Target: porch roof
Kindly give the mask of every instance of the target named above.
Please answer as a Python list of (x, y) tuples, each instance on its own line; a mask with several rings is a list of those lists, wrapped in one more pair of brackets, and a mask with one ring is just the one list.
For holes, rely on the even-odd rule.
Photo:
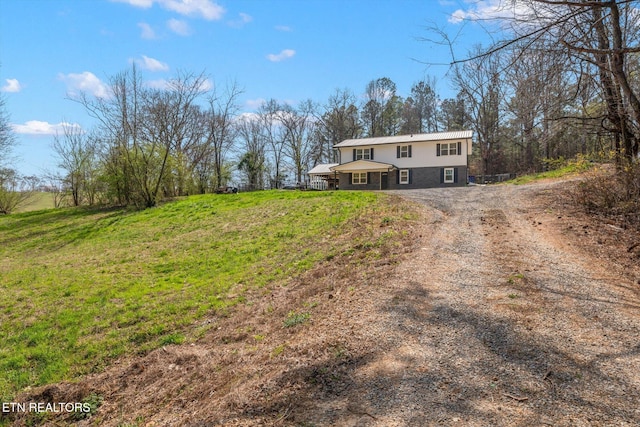
[(309, 175), (329, 175), (333, 173), (333, 171), (329, 168), (336, 166), (338, 166), (338, 163), (332, 163), (328, 164), (319, 164), (317, 165), (308, 172)]
[(331, 171), (346, 173), (359, 172), (386, 172), (397, 168), (392, 164), (378, 162), (367, 160), (357, 160), (354, 161), (330, 167)]

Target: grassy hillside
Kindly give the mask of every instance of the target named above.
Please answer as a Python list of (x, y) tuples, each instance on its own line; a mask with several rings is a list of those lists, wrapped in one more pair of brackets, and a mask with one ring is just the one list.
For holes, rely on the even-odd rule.
[[(351, 241), (339, 237), (352, 227), (378, 227), (407, 214), (386, 203), (387, 196), (366, 192), (273, 192), (196, 196), (144, 211), (75, 209), (43, 210), (0, 217), (0, 373), (0, 400), (7, 401), (24, 387), (44, 384), (99, 370), (112, 359), (124, 354), (143, 352), (162, 345), (193, 340), (207, 331), (207, 325), (196, 320), (212, 312), (223, 314), (242, 298), (242, 289), (266, 285), (299, 273), (321, 261), (349, 251), (355, 245), (377, 245), (376, 241)], [(376, 217), (379, 223), (370, 223), (366, 218)]]
[(18, 207), (17, 212), (26, 212), (54, 208), (54, 198), (52, 193), (44, 192), (36, 192), (31, 199), (26, 202), (25, 204)]

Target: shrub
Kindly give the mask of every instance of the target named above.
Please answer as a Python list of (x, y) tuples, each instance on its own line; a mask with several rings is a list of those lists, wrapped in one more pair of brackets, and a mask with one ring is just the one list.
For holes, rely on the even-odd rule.
[(575, 191), (575, 198), (577, 203), (585, 207), (589, 212), (617, 218), (625, 225), (640, 229), (640, 163), (633, 162), (625, 166), (612, 171), (604, 168), (599, 168), (593, 171), (580, 182)]

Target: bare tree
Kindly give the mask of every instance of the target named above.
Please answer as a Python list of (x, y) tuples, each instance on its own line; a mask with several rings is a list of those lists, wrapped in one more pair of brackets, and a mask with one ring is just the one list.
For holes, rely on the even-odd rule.
[(46, 191), (52, 195), (55, 209), (67, 204), (67, 199), (68, 195), (66, 189), (66, 176), (58, 171), (46, 171), (43, 175), (43, 184)]
[(396, 85), (390, 78), (384, 77), (369, 82), (366, 87), (365, 96), (365, 102), (361, 110), (362, 121), (367, 137), (373, 137), (391, 135), (395, 134), (400, 124), (400, 107), (401, 103), (396, 94)]
[(411, 89), (412, 108), (417, 126), (415, 132), (419, 133), (430, 132), (439, 132), (439, 119), (438, 110), (439, 98), (435, 90), (436, 82), (435, 78), (427, 78), (414, 84)]
[(226, 160), (226, 155), (232, 147), (237, 133), (235, 117), (238, 111), (237, 98), (243, 92), (235, 81), (226, 86), (225, 90), (221, 94), (215, 88), (208, 99), (209, 109), (206, 113), (206, 120), (205, 143), (210, 151), (210, 155), (207, 159), (212, 161), (214, 182), (216, 186), (224, 185), (224, 164)]
[(579, 66), (583, 70), (588, 70), (584, 63), (594, 65), (601, 90), (601, 98), (606, 105), (607, 113), (602, 125), (613, 137), (613, 147), (619, 158), (636, 159), (640, 150), (640, 87), (633, 85), (633, 68), (629, 66), (629, 59), (640, 52), (640, 29), (637, 10), (640, 4), (639, 0), (503, 0), (502, 7), (513, 11), (512, 18), (506, 18), (504, 14), (498, 18), (503, 25), (504, 31), (510, 36), (499, 41), (485, 50), (462, 60), (453, 61), (457, 63), (476, 60), (480, 56), (488, 56), (516, 46), (523, 46), (527, 49), (541, 49), (545, 53), (557, 53), (566, 55), (571, 59), (566, 63), (570, 66)]
[(252, 116), (246, 116), (240, 118), (238, 122), (238, 134), (241, 152), (242, 152), (237, 166), (240, 171), (246, 174), (248, 189), (253, 190), (264, 188), (264, 181), (263, 177), (265, 169), (265, 138), (262, 130), (261, 121)]
[(463, 94), (459, 93), (456, 98), (446, 99), (442, 101), (440, 108), (440, 113), (439, 118), (442, 128), (451, 131), (470, 129), (470, 119), (465, 107), (465, 103)]
[(80, 127), (64, 126), (62, 135), (55, 135), (52, 147), (58, 158), (58, 166), (66, 172), (64, 180), (65, 186), (70, 192), (73, 205), (78, 206), (83, 202), (83, 198), (86, 198), (89, 204), (93, 204), (95, 196), (95, 186), (96, 176), (95, 159), (97, 152), (97, 139), (87, 134)]
[(6, 109), (5, 100), (4, 96), (0, 94), (0, 167), (5, 166), (8, 162), (12, 146), (15, 144), (15, 137), (10, 125), (10, 119)]
[(528, 171), (539, 170), (541, 158), (550, 159), (552, 155), (557, 154), (553, 148), (558, 126), (554, 126), (563, 113), (564, 106), (567, 102), (566, 89), (569, 84), (564, 67), (567, 58), (563, 55), (546, 53), (542, 49), (534, 50), (525, 49), (512, 52), (512, 65), (505, 70), (505, 93), (508, 98), (506, 108), (512, 118), (511, 123), (513, 127), (514, 139), (514, 144), (518, 151), (517, 169)]
[(276, 116), (284, 131), (285, 143), (285, 152), (292, 161), (298, 184), (304, 181), (303, 175), (309, 164), (312, 151), (312, 141), (313, 129), (315, 125), (314, 114), (314, 107), (311, 99), (301, 103), (299, 108), (295, 109), (288, 105), (282, 105)]
[(281, 188), (285, 177), (284, 172), (285, 148), (286, 133), (280, 122), (279, 117), (282, 106), (275, 100), (272, 99), (265, 103), (259, 108), (258, 115), (261, 125), (268, 150), (271, 156), (271, 160), (273, 163), (273, 170), (271, 174), (271, 188)]
[(362, 124), (360, 120), (356, 96), (347, 89), (342, 90), (336, 90), (329, 98), (327, 104), (324, 105), (322, 114), (318, 114), (316, 117), (317, 126), (316, 127), (315, 144), (312, 155), (312, 167), (320, 163), (327, 162), (331, 163), (336, 161), (333, 146), (347, 139), (359, 138), (363, 132)]
[(18, 207), (26, 205), (33, 197), (36, 191), (36, 188), (39, 181), (37, 177), (31, 176), (22, 176), (12, 169), (8, 168), (0, 168), (0, 214), (9, 214), (15, 211)]
[(150, 207), (155, 205), (163, 182), (168, 171), (168, 162), (172, 155), (178, 152), (182, 152), (184, 146), (192, 141), (191, 124), (194, 119), (194, 111), (192, 107), (196, 99), (202, 94), (205, 78), (203, 74), (183, 73), (170, 81), (167, 89), (145, 91), (143, 133), (145, 142), (139, 148), (136, 153), (138, 170), (137, 174), (144, 206)]
[[(464, 100), (477, 139), (482, 165), (482, 174), (499, 173), (502, 152), (501, 147), (501, 115), (504, 85), (501, 79), (501, 61), (497, 55), (487, 56), (476, 54), (475, 59), (458, 65), (455, 69), (454, 82)], [(475, 51), (479, 53), (479, 46)]]
[(169, 81), (165, 89), (150, 89), (145, 87), (134, 65), (131, 70), (116, 75), (110, 82), (111, 93), (109, 97), (93, 99), (82, 93), (78, 99), (91, 115), (99, 120), (106, 143), (105, 161), (106, 179), (120, 202), (127, 204), (132, 203), (141, 207), (150, 207), (156, 204), (164, 186), (164, 194), (175, 194), (177, 190), (173, 186), (171, 175), (172, 165), (178, 164), (175, 154), (180, 153), (195, 139), (193, 126), (195, 113), (194, 104), (196, 99), (203, 94), (206, 79), (203, 74), (181, 73), (175, 78)]

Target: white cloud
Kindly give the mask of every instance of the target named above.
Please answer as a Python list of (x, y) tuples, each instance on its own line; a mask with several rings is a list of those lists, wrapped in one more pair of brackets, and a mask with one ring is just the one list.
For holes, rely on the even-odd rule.
[(205, 79), (202, 83), (199, 88), (200, 92), (207, 92), (213, 89), (214, 87), (214, 85), (211, 80), (207, 79)]
[(191, 29), (186, 21), (175, 19), (170, 19), (167, 23), (168, 28), (175, 33), (181, 36), (187, 36), (191, 34)]
[(165, 79), (157, 79), (155, 80), (150, 80), (145, 83), (147, 87), (155, 89), (164, 90), (169, 88), (169, 82)]
[(141, 34), (141, 38), (149, 40), (155, 39), (156, 37), (155, 31), (152, 28), (149, 24), (141, 22), (142, 23), (138, 23), (138, 27), (142, 30)]
[[(171, 90), (173, 86), (171, 81), (166, 79), (157, 79), (151, 80), (145, 82), (146, 86), (153, 89), (164, 90)], [(201, 84), (199, 88), (199, 92), (206, 92), (210, 90), (214, 87), (213, 83), (209, 79), (205, 79)]]
[(251, 100), (247, 100), (245, 104), (246, 105), (248, 109), (250, 109), (254, 110), (260, 108), (264, 103), (265, 105), (266, 101), (264, 98), (259, 98)]
[(457, 24), (465, 20), (474, 21), (498, 20), (512, 18), (515, 16), (520, 16), (524, 17), (531, 10), (525, 3), (521, 2), (512, 3), (501, 0), (479, 0), (472, 3), (474, 4), (466, 9), (458, 9), (452, 13), (448, 20), (450, 23)]
[(130, 62), (134, 63), (140, 67), (141, 69), (150, 71), (154, 72), (163, 71), (169, 71), (169, 66), (165, 63), (153, 58), (148, 57), (143, 54), (141, 59), (130, 59)]
[(233, 27), (234, 28), (241, 28), (247, 24), (253, 21), (253, 17), (245, 13), (239, 13), (239, 18), (235, 20), (233, 20), (229, 22), (229, 26)]
[(155, 0), (110, 0), (114, 2), (125, 3), (132, 5), (132, 6), (146, 9), (151, 7), (153, 5), (154, 1)]
[(17, 79), (6, 79), (6, 85), (2, 86), (1, 91), (4, 92), (16, 93), (22, 91), (23, 87), (19, 82)]
[(86, 92), (100, 98), (105, 98), (109, 96), (108, 86), (103, 83), (100, 79), (91, 72), (86, 71), (78, 74), (76, 73), (71, 73), (66, 75), (62, 74), (59, 75), (59, 79), (66, 83), (69, 91), (73, 94), (79, 91)]
[(209, 0), (158, 0), (158, 3), (163, 7), (167, 9), (178, 13), (182, 15), (190, 16), (201, 17), (207, 20), (217, 20), (221, 19), (225, 12), (225, 9), (221, 6)]
[(289, 32), (293, 31), (291, 27), (284, 25), (278, 25), (274, 27), (277, 31), (285, 32)]
[(225, 12), (225, 8), (210, 0), (110, 0), (116, 2), (126, 3), (132, 6), (146, 9), (151, 7), (156, 4), (163, 8), (177, 13), (181, 15), (192, 17), (199, 17), (208, 20), (220, 20), (223, 16)]
[(32, 120), (26, 122), (23, 124), (13, 124), (12, 127), (14, 132), (19, 134), (38, 135), (55, 135), (64, 133), (64, 129), (74, 129), (81, 130), (81, 126), (75, 123), (61, 122), (54, 125), (44, 121)]
[(279, 52), (281, 53), (275, 54), (271, 54), (267, 55), (267, 59), (270, 61), (274, 62), (278, 62), (291, 58), (296, 54), (295, 50), (290, 49), (286, 49)]
[(260, 116), (256, 113), (244, 112), (235, 117), (234, 120), (237, 123), (245, 123), (256, 122), (260, 120)]

